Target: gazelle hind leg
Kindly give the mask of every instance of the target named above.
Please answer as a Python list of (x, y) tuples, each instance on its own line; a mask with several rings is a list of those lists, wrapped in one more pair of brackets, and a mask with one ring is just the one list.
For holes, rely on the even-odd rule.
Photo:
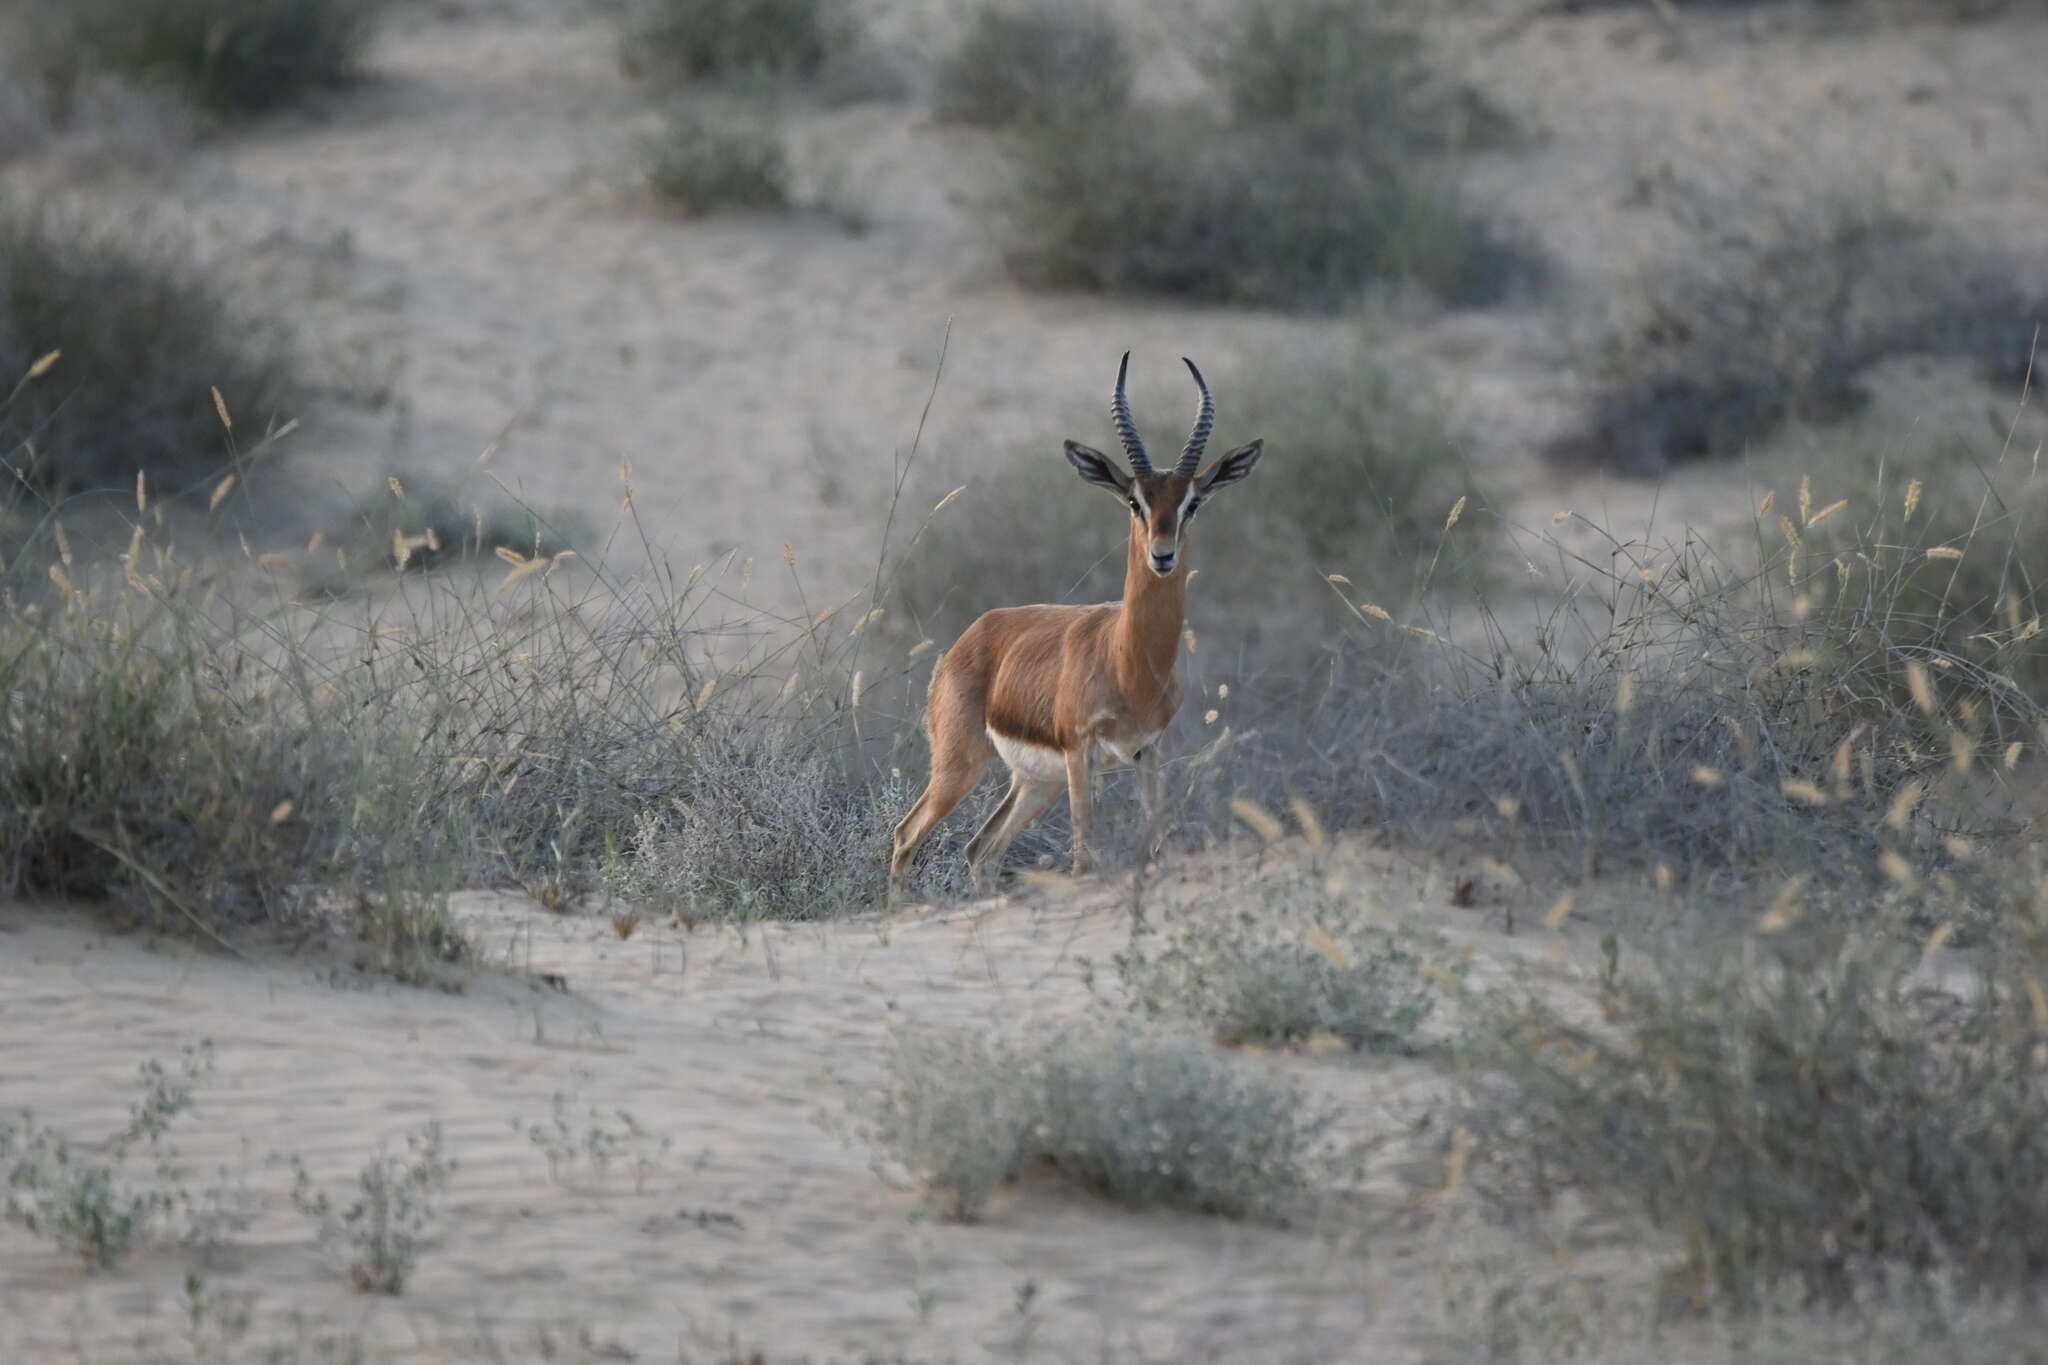
[(1059, 783), (1029, 780), (1014, 773), (1010, 790), (968, 847), (967, 856), (973, 881), (978, 889), (989, 890), (1002, 869), (1003, 859), (1015, 837), (1034, 822), (1057, 798), (1061, 790)]
[(987, 756), (978, 761), (955, 766), (941, 766), (935, 763), (926, 790), (895, 829), (891, 865), (892, 889), (901, 883), (919, 848), (932, 831), (975, 787), (987, 762)]

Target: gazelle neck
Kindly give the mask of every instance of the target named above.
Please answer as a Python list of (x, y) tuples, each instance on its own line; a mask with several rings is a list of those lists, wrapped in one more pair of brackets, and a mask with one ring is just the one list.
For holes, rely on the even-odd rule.
[(1156, 695), (1170, 686), (1183, 629), (1187, 575), (1187, 546), (1185, 532), (1175, 572), (1162, 578), (1149, 567), (1149, 544), (1135, 521), (1128, 537), (1124, 594), (1117, 628), (1117, 679), (1126, 696), (1135, 700)]

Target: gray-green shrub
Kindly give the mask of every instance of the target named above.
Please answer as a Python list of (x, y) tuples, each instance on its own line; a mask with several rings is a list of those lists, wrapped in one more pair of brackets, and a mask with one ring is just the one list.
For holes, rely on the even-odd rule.
[(899, 1034), (886, 1079), (857, 1103), (866, 1138), (924, 1181), (952, 1217), (974, 1220), (995, 1188), (1033, 1165), (1045, 1165), (1093, 1192), (1130, 1208), (1171, 1207), (1235, 1218), (1286, 1219), (1313, 1189), (1325, 1158), (1321, 1145), (1332, 1121), (1295, 1086), (1224, 1057), (1200, 1042), (1123, 1025), (1100, 1030), (1077, 1024), (1023, 1041), (906, 1030)]
[[(163, 242), (145, 247), (56, 214), (12, 210), (0, 214), (0, 374), (13, 396), (0, 405), (0, 457), (8, 466), (10, 490), (54, 498), (89, 490), (133, 491), (141, 471), (158, 499), (209, 481), (228, 461), (228, 446), (211, 391), (218, 389), (247, 445), (269, 424), (295, 412), (304, 390), (282, 327), (249, 315), (216, 277)], [(16, 386), (39, 361), (56, 353), (46, 372)]]
[(1126, 34), (1114, 17), (1091, 0), (1063, 0), (1050, 4), (1019, 4), (1012, 0), (981, 0), (967, 16), (964, 29), (937, 71), (935, 101), (940, 116), (987, 127), (1050, 121), (1070, 124), (1078, 118), (1115, 118), (1129, 101), (1135, 65)]

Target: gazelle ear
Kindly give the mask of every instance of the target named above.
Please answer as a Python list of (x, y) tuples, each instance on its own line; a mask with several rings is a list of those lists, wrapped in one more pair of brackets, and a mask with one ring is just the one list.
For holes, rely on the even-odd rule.
[(1064, 445), (1065, 457), (1085, 481), (1104, 488), (1120, 498), (1127, 497), (1130, 486), (1130, 478), (1104, 455), (1093, 449), (1068, 439)]
[(1204, 497), (1223, 487), (1239, 481), (1248, 476), (1262, 455), (1264, 441), (1260, 439), (1222, 455), (1197, 477), (1195, 486)]

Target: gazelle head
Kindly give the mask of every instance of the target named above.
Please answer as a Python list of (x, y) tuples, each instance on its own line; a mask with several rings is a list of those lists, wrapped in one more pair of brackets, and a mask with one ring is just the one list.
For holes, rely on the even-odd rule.
[(1200, 462), (1213, 425), (1214, 402), (1196, 365), (1183, 357), (1200, 394), (1195, 422), (1177, 464), (1163, 473), (1153, 468), (1132, 419), (1125, 389), (1130, 354), (1127, 350), (1120, 364), (1110, 414), (1131, 466), (1128, 474), (1100, 452), (1070, 440), (1065, 443), (1065, 456), (1086, 482), (1104, 488), (1125, 503), (1136, 523), (1134, 533), (1144, 540), (1148, 567), (1157, 577), (1169, 577), (1179, 568), (1186, 526), (1214, 491), (1247, 477), (1262, 454), (1262, 439), (1230, 451), (1203, 469)]

